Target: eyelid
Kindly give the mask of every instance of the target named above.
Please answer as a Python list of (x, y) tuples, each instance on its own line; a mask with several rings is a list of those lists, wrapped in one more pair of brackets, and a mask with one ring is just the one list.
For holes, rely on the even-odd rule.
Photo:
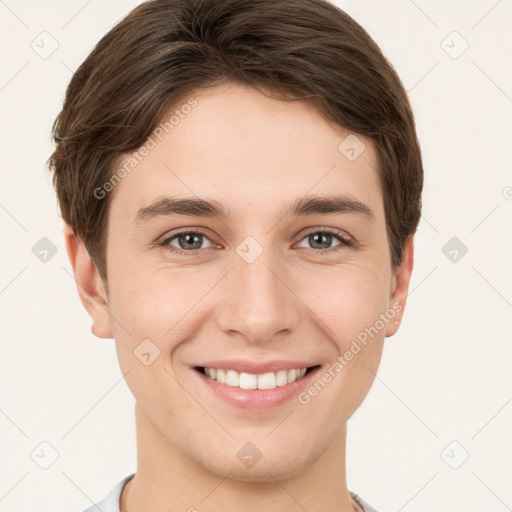
[[(174, 240), (180, 236), (185, 235), (191, 233), (195, 234), (199, 234), (206, 238), (215, 246), (215, 243), (207, 233), (203, 229), (199, 228), (183, 228), (178, 231), (170, 235), (166, 234), (156, 242), (160, 246), (169, 246), (173, 249), (178, 252), (184, 252), (193, 254), (206, 249), (199, 249), (187, 251), (169, 245), (170, 241)], [(211, 247), (205, 248), (210, 249)]]
[(353, 243), (356, 241), (349, 234), (344, 231), (333, 228), (323, 227), (315, 227), (310, 229), (306, 233), (302, 234), (298, 241), (301, 241), (305, 237), (311, 234), (318, 233), (327, 233), (337, 237), (346, 243)]
[[(334, 252), (340, 248), (354, 246), (355, 240), (345, 232), (337, 229), (319, 226), (316, 226), (301, 234), (297, 241), (292, 245), (295, 245), (311, 234), (318, 233), (327, 233), (339, 239), (340, 243), (333, 247), (326, 249), (318, 249), (303, 247), (307, 251), (318, 253)], [(179, 255), (181, 254), (196, 255), (200, 252), (213, 247), (208, 247), (203, 249), (185, 250), (170, 245), (170, 241), (171, 241), (180, 236), (191, 233), (195, 234), (199, 234), (207, 238), (213, 245), (217, 245), (206, 232), (201, 228), (183, 228), (178, 231), (170, 235), (165, 235), (161, 241), (157, 242), (160, 247), (170, 247), (170, 251)]]
[(307, 247), (298, 247), (303, 251), (315, 257), (327, 256), (336, 254), (341, 250), (354, 248), (355, 244), (355, 240), (351, 236), (344, 232), (336, 229), (324, 227), (317, 227), (307, 231), (306, 233), (302, 234), (298, 241), (294, 245), (299, 243), (311, 234), (320, 233), (326, 233), (331, 235), (340, 240), (338, 244), (326, 249), (318, 249)]

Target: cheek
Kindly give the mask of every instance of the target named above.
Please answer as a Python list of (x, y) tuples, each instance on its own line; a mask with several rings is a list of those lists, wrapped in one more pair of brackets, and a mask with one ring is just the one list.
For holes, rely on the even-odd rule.
[(177, 381), (181, 376), (176, 376), (168, 356), (185, 340), (187, 335), (183, 329), (187, 313), (199, 299), (197, 290), (176, 277), (162, 279), (162, 275), (152, 275), (134, 272), (126, 274), (131, 278), (116, 282), (116, 288), (112, 292), (110, 307), (111, 314), (118, 321), (113, 321), (115, 342), (120, 367), (125, 377), (126, 383), (139, 404), (162, 429), (166, 429), (169, 422), (177, 421), (176, 411), (183, 410), (190, 405), (188, 397)]
[(302, 298), (307, 307), (315, 313), (314, 318), (318, 319), (318, 326), (330, 337), (336, 341), (340, 349), (344, 349), (364, 329), (374, 325), (380, 314), (384, 312), (387, 304), (386, 280), (382, 270), (373, 265), (359, 263), (331, 269), (320, 279), (318, 274), (302, 282), (298, 296)]
[(162, 271), (145, 272), (134, 269), (125, 270), (125, 276), (131, 276), (116, 282), (116, 287), (113, 291), (110, 307), (112, 313), (126, 327), (126, 331), (119, 333), (125, 337), (127, 330), (134, 343), (140, 338), (147, 337), (159, 342), (172, 337), (169, 332), (176, 329), (189, 312), (208, 291), (211, 286), (203, 278), (199, 279), (196, 274), (182, 270), (178, 272)]
[[(193, 266), (177, 269), (159, 268), (148, 271), (140, 266), (131, 268), (125, 263), (112, 270), (112, 281), (115, 285), (111, 295), (110, 310), (112, 314), (116, 339), (122, 340), (122, 349), (132, 351), (143, 340), (147, 338), (155, 341), (163, 352), (170, 353), (180, 341), (190, 335), (191, 324), (196, 325), (215, 308), (213, 296), (205, 300), (218, 280), (218, 273), (204, 269), (200, 273)], [(291, 286), (298, 297), (290, 296), (289, 300), (295, 301), (297, 308), (305, 308), (311, 311), (310, 319), (329, 339), (336, 340), (341, 349), (363, 330), (373, 325), (386, 306), (389, 284), (382, 266), (375, 262), (358, 259), (336, 267), (319, 267), (310, 271), (287, 274)]]

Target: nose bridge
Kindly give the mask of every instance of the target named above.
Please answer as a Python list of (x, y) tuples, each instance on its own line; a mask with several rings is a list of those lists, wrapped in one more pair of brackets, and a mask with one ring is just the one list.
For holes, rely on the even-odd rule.
[(263, 343), (271, 340), (277, 334), (282, 331), (295, 329), (299, 319), (298, 302), (286, 284), (287, 276), (283, 266), (272, 250), (271, 237), (266, 237), (266, 246), (248, 236), (237, 248), (233, 269), (228, 275), (226, 294), (219, 316), (220, 329), (244, 337), (252, 343)]

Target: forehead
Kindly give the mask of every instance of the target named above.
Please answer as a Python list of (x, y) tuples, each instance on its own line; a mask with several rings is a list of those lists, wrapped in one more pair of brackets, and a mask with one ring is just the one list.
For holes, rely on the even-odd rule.
[[(326, 120), (310, 105), (301, 101), (283, 101), (268, 97), (249, 86), (227, 84), (222, 86), (195, 91), (168, 110), (148, 140), (151, 147), (116, 187), (112, 204), (133, 216), (157, 197), (168, 195), (215, 199), (228, 207), (230, 212), (241, 213), (248, 209), (260, 214), (272, 204), (275, 210), (280, 210), (283, 202), (308, 194), (344, 194), (371, 206), (377, 216), (383, 209), (374, 146), (370, 140)], [(123, 166), (132, 155), (127, 155), (118, 165)]]

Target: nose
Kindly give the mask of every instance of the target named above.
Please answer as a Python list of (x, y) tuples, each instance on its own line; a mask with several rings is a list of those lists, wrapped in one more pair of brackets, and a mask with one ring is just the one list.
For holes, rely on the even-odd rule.
[(262, 344), (274, 341), (278, 338), (296, 330), (300, 320), (304, 315), (304, 307), (295, 293), (290, 270), (284, 262), (277, 263), (277, 258), (273, 257), (271, 249), (265, 248), (258, 258), (250, 263), (236, 254), (234, 267), (223, 280), (223, 294), (217, 309), (217, 320), (219, 328), (228, 334), (245, 340), (253, 344)]

